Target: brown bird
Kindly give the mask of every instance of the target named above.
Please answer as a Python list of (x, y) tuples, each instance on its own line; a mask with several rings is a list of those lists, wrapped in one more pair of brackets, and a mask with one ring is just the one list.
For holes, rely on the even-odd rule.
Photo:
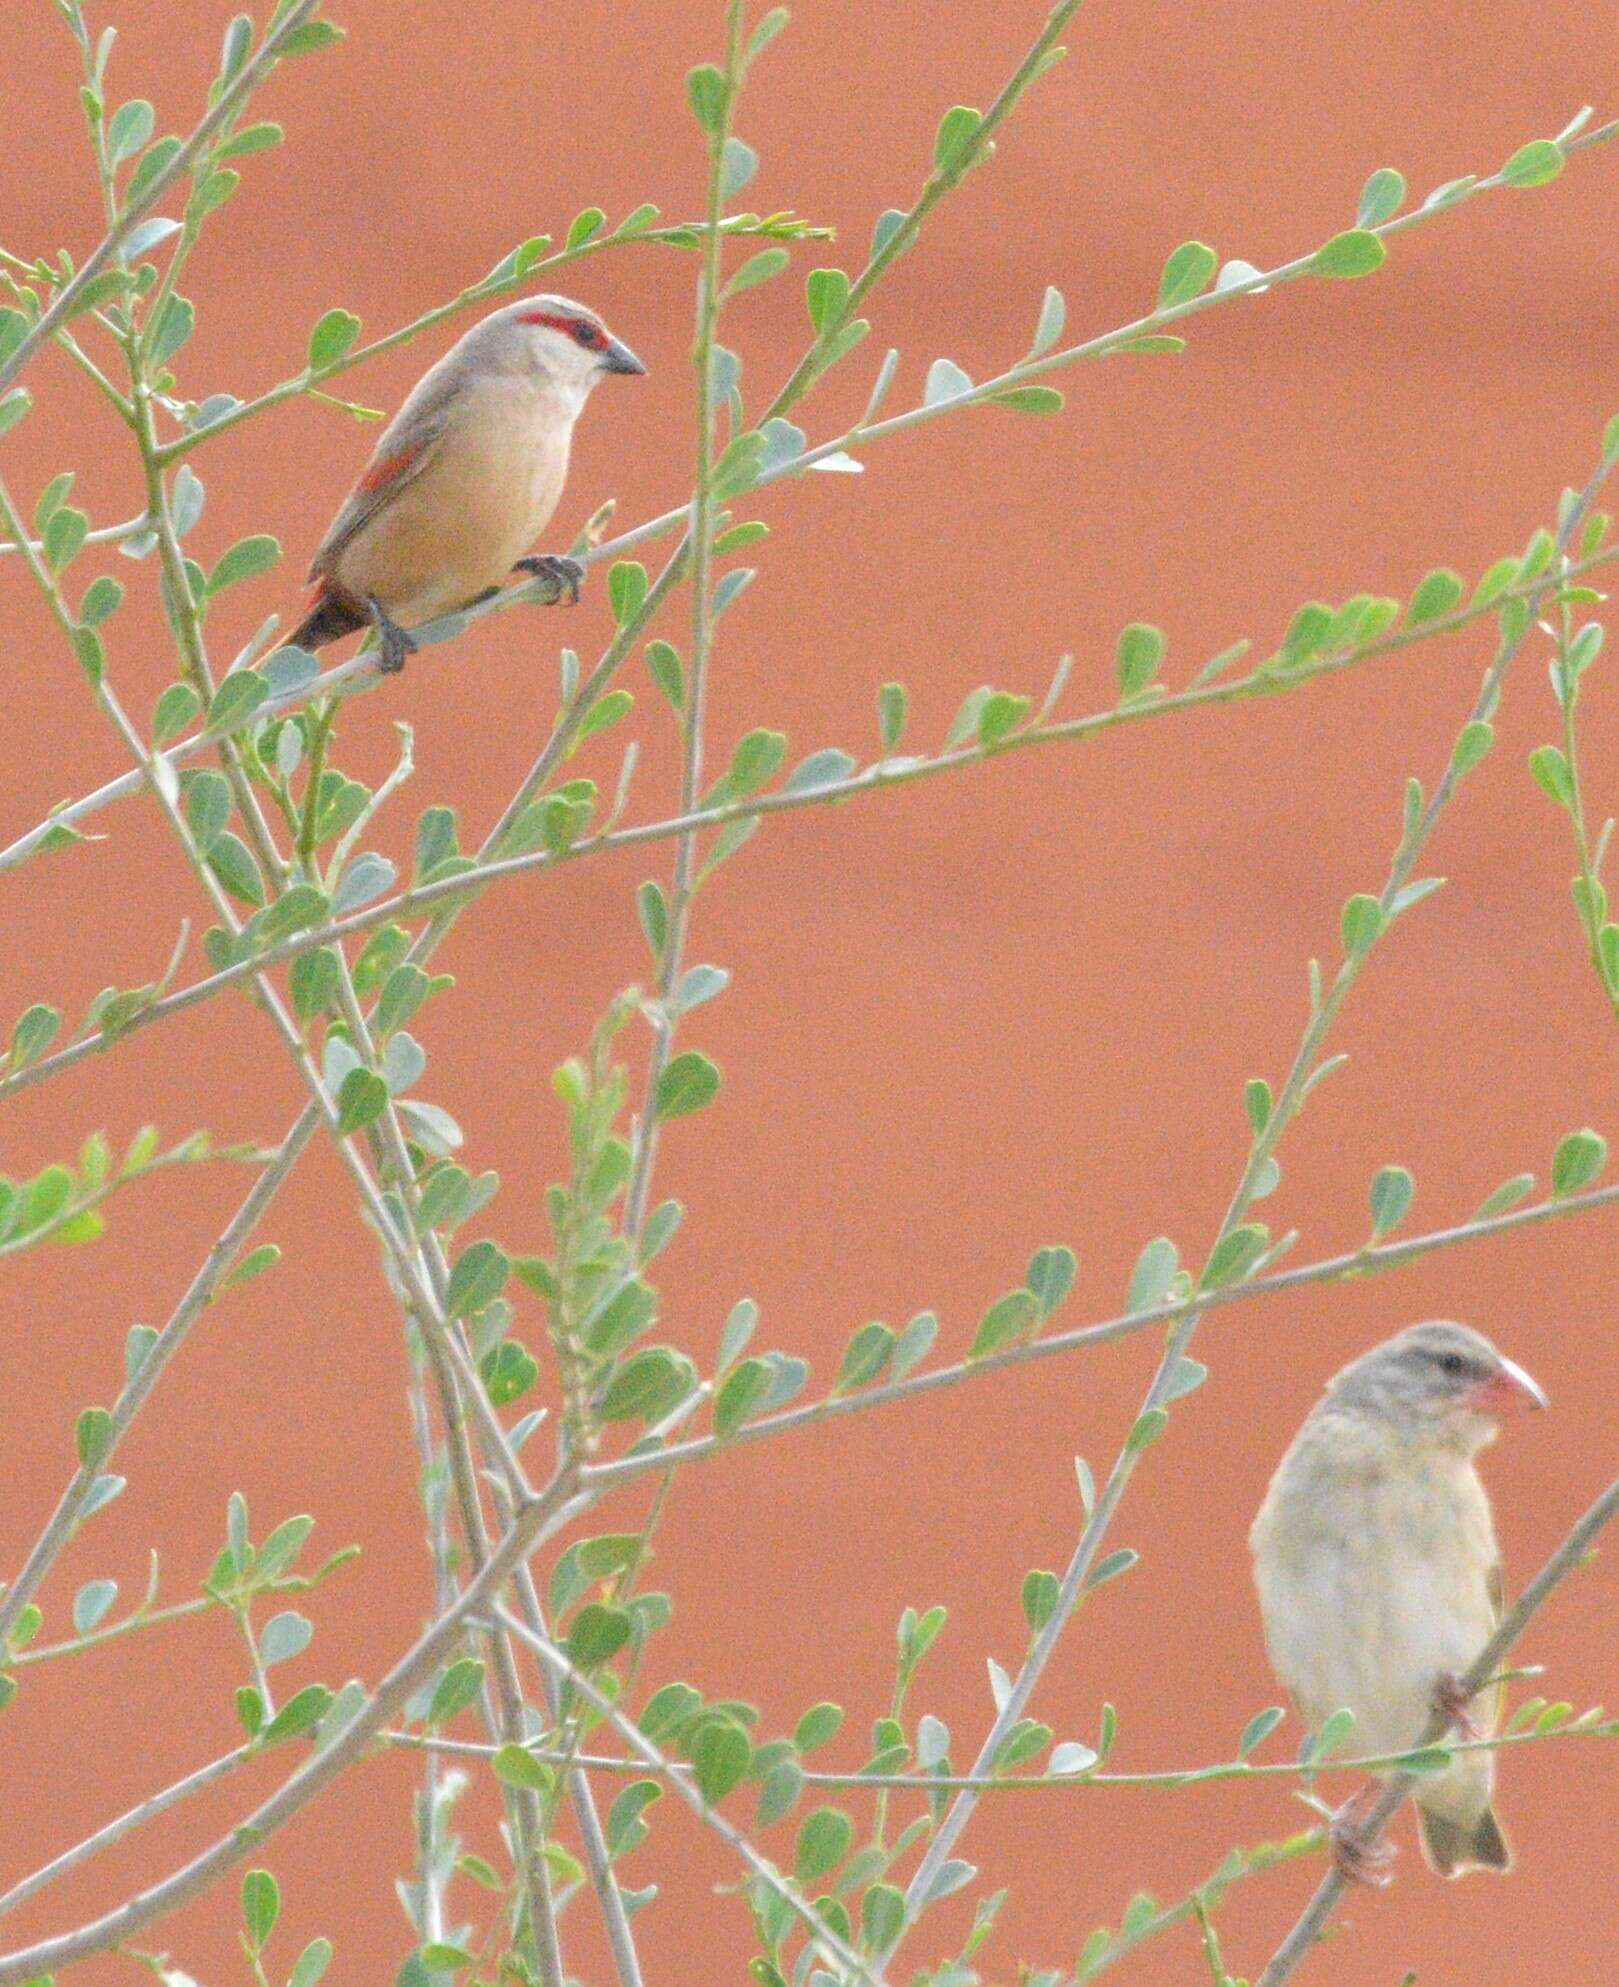
[[(1477, 1332), (1454, 1322), (1415, 1325), (1365, 1354), (1334, 1376), (1278, 1466), (1250, 1535), (1266, 1643), (1273, 1667), (1313, 1730), (1341, 1707), (1354, 1712), (1354, 1750), (1382, 1756), (1414, 1747), (1437, 1709), (1468, 1737), (1493, 1734), (1499, 1714), (1500, 1687), (1463, 1702), (1458, 1681), (1490, 1638), (1502, 1610), (1501, 1571), (1489, 1504), (1473, 1458), (1496, 1436), (1499, 1417), (1546, 1402), (1539, 1385)], [(1494, 1753), (1459, 1752), (1449, 1768), (1418, 1781), (1419, 1828), (1426, 1859), (1443, 1876), (1510, 1867), (1510, 1851), (1492, 1809)], [(1377, 1882), (1389, 1852), (1367, 1850), (1357, 1824), (1376, 1792), (1376, 1781), (1332, 1818), (1333, 1859), (1348, 1876)]]
[(397, 671), (416, 646), (405, 627), (491, 596), (512, 570), (550, 579), (577, 601), (583, 570), (576, 560), (557, 555), (520, 556), (550, 521), (566, 478), (573, 426), (592, 388), (607, 374), (644, 374), (646, 367), (589, 309), (560, 296), (542, 295), (513, 303), (480, 321), (421, 379), (379, 441), (371, 463), (333, 520), (309, 568), (316, 596), (289, 642), (310, 651), (369, 625), (377, 633), (382, 670)]

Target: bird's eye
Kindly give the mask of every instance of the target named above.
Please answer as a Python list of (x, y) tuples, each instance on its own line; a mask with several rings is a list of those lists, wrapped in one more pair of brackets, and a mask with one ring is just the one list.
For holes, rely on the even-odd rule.
[(599, 327), (589, 321), (580, 319), (574, 322), (571, 328), (575, 341), (588, 349), (599, 349), (604, 342), (603, 335)]
[(1438, 1356), (1439, 1369), (1449, 1376), (1460, 1377), (1468, 1371), (1468, 1363), (1462, 1354), (1450, 1352)]

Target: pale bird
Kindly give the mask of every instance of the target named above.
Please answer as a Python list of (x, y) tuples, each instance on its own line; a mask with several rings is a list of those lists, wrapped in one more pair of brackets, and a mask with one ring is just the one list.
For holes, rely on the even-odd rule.
[[(1313, 1730), (1342, 1707), (1354, 1713), (1352, 1749), (1362, 1755), (1385, 1756), (1415, 1747), (1437, 1709), (1466, 1737), (1492, 1735), (1499, 1717), (1500, 1687), (1461, 1702), (1458, 1680), (1480, 1654), (1501, 1615), (1502, 1578), (1490, 1507), (1473, 1459), (1496, 1436), (1499, 1417), (1546, 1403), (1544, 1393), (1526, 1372), (1466, 1325), (1437, 1321), (1411, 1327), (1360, 1357), (1333, 1377), (1278, 1466), (1250, 1535), (1266, 1643), (1273, 1667)], [(1416, 1782), (1421, 1840), (1429, 1864), (1442, 1875), (1510, 1867), (1510, 1850), (1493, 1811), (1494, 1752), (1457, 1752), (1450, 1767)], [(1387, 1851), (1368, 1852), (1356, 1831), (1376, 1782), (1333, 1817), (1333, 1856), (1347, 1876), (1374, 1878)]]
[(316, 594), (290, 642), (310, 651), (368, 625), (376, 631), (382, 670), (397, 671), (415, 646), (407, 628), (491, 596), (513, 570), (536, 574), (577, 600), (582, 566), (560, 555), (525, 555), (556, 510), (566, 477), (573, 426), (595, 384), (609, 374), (643, 374), (646, 366), (589, 309), (560, 296), (542, 295), (510, 304), (474, 325), (420, 380), (381, 437), (368, 467), (330, 525), (309, 568)]

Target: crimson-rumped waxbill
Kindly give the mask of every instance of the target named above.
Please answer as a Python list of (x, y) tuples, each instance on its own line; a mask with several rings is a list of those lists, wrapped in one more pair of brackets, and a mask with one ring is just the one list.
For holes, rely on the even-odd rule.
[(588, 308), (559, 296), (541, 295), (511, 304), (481, 320), (423, 376), (379, 441), (371, 462), (332, 522), (309, 568), (317, 593), (290, 642), (309, 651), (369, 625), (377, 634), (382, 670), (397, 671), (416, 645), (405, 628), (491, 596), (511, 571), (524, 571), (549, 580), (576, 601), (583, 570), (576, 560), (556, 555), (522, 556), (555, 512), (566, 476), (573, 426), (592, 388), (607, 374), (643, 374), (645, 365)]
[[(1546, 1404), (1540, 1386), (1478, 1332), (1454, 1322), (1414, 1325), (1361, 1357), (1334, 1376), (1280, 1463), (1250, 1534), (1266, 1642), (1273, 1667), (1313, 1730), (1342, 1707), (1354, 1713), (1353, 1750), (1387, 1756), (1415, 1746), (1437, 1709), (1467, 1737), (1493, 1734), (1499, 1713), (1499, 1687), (1462, 1702), (1458, 1682), (1491, 1636), (1501, 1611), (1501, 1570), (1488, 1500), (1474, 1461), (1505, 1415)], [(1510, 1867), (1510, 1851), (1492, 1808), (1494, 1752), (1459, 1752), (1446, 1770), (1421, 1776), (1416, 1790), (1422, 1845), (1431, 1867), (1445, 1876)], [(1330, 1845), (1340, 1870), (1361, 1880), (1378, 1880), (1387, 1851), (1368, 1851), (1357, 1829), (1376, 1782), (1334, 1816)]]

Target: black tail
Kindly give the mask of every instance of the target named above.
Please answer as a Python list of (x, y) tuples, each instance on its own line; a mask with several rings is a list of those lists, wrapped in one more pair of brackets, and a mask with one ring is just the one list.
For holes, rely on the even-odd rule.
[(316, 597), (309, 611), (299, 625), (287, 638), (289, 644), (311, 652), (350, 633), (369, 626), (368, 616), (344, 595), (323, 589)]

